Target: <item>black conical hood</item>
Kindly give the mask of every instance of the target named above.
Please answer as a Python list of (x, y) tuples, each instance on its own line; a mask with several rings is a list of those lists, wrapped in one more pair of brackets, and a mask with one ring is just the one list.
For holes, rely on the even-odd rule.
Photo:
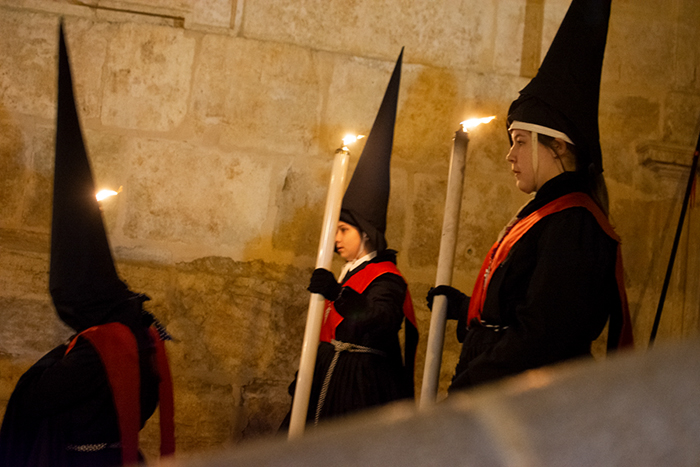
[(573, 0), (563, 21), (536, 76), (520, 93), (520, 97), (511, 104), (508, 121), (521, 121), (544, 126), (567, 134), (577, 147), (577, 154), (587, 165), (592, 163), (597, 172), (602, 172), (602, 156), (599, 139), (598, 114), (601, 74), (610, 13), (611, 0)]
[(379, 253), (387, 248), (384, 235), (386, 230), (386, 219), (390, 190), (390, 165), (401, 73), (403, 50), (402, 48), (380, 107), (362, 153), (344, 196), (342, 204), (341, 220), (356, 226), (367, 235)]
[(95, 187), (82, 135), (74, 98), (71, 73), (62, 24), (61, 23), (59, 42), (58, 100), (56, 135), (50, 271), (49, 289), (59, 317), (70, 326), (77, 330), (105, 322), (113, 307), (132, 295), (116, 273), (98, 202), (95, 197)]

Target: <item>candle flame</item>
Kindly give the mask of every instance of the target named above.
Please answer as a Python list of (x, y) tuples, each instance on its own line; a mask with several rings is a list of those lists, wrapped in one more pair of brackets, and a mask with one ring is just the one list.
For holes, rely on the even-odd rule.
[(97, 201), (101, 201), (105, 199), (116, 195), (121, 192), (122, 188), (121, 186), (118, 191), (111, 190), (107, 189), (100, 190), (100, 191), (96, 193), (96, 197)]
[(490, 117), (478, 118), (474, 118), (466, 120), (460, 123), (463, 127), (463, 131), (467, 132), (467, 131), (476, 127), (481, 124), (485, 124), (491, 121), (497, 117), (491, 115)]
[(350, 135), (350, 134), (345, 136), (342, 140), (343, 144), (342, 145), (342, 149), (347, 151), (348, 150), (347, 146), (354, 143), (358, 140), (364, 138), (365, 135)]

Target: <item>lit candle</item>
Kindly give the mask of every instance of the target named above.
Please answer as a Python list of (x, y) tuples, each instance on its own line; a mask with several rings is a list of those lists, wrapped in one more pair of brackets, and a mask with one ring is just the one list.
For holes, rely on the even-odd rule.
[[(496, 117), (488, 117), (468, 120), (461, 122), (462, 128), (456, 131), (453, 144), (449, 173), (441, 239), (435, 285), (451, 285), (459, 223), (465, 172), (466, 158), (469, 140), (468, 130), (474, 128), (480, 124), (489, 122)], [(426, 356), (419, 408), (425, 408), (435, 403), (439, 382), (439, 377), (444, 339), (447, 305), (447, 298), (443, 294), (434, 297), (426, 352)]]
[(97, 201), (101, 201), (110, 197), (117, 195), (120, 192), (106, 189), (103, 189), (96, 193), (96, 199)]
[(104, 200), (105, 199), (118, 195), (122, 191), (123, 187), (121, 186), (120, 186), (117, 191), (116, 191), (109, 189), (103, 189), (99, 191), (95, 194), (96, 200), (99, 202)]
[[(325, 300), (321, 294), (311, 294), (304, 337), (303, 342), (299, 370), (297, 376), (288, 435), (288, 439), (293, 439), (302, 436), (304, 431), (312, 382), (320, 336)], [(330, 269), (334, 251), (335, 237), (339, 220), (346, 175), (348, 167), (349, 153), (348, 145), (363, 137), (364, 136), (346, 136), (341, 147), (336, 150), (326, 201), (321, 235), (316, 263), (316, 268)]]

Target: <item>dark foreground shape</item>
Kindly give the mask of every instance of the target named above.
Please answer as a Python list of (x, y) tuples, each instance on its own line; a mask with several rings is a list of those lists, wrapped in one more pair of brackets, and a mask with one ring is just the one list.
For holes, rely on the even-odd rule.
[(279, 438), (239, 445), (230, 450), (184, 460), (176, 465), (183, 467), (256, 466), (423, 466), (430, 465), (461, 466), (695, 466), (700, 458), (700, 362), (700, 339), (659, 345), (651, 351), (616, 355), (604, 362), (584, 361), (531, 371), (501, 383), (450, 396), (446, 401), (425, 412), (417, 412), (413, 403), (399, 403), (343, 421), (320, 425), (295, 443)]

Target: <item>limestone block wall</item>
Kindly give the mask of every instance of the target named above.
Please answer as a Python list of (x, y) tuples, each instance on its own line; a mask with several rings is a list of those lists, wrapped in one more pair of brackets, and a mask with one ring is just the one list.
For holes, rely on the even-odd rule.
[[(498, 232), (527, 197), (516, 189), (504, 158), (509, 146), (504, 125), (508, 105), (535, 72), (569, 4), (568, 0), (418, 0), (413, 2), (245, 0), (0, 0), (0, 385), (0, 415), (18, 378), (37, 358), (71, 334), (54, 316), (47, 288), (56, 90), (58, 18), (64, 18), (84, 136), (98, 186), (123, 190), (103, 203), (103, 212), (120, 275), (132, 289), (152, 296), (148, 306), (178, 339), (168, 345), (175, 379), (178, 447), (183, 452), (201, 451), (273, 433), (290, 405), (286, 389), (297, 368), (308, 297), (305, 288), (314, 263), (332, 155), (346, 132), (368, 134), (400, 48), (406, 49), (395, 136), (387, 238), (411, 287), (422, 337), (416, 379), (419, 390), (429, 316), (423, 297), (434, 280), (452, 134), (466, 117), (496, 115), (496, 121), (471, 132), (454, 285), (469, 293), (484, 255)], [(600, 110), (601, 134), (613, 221), (623, 239), (627, 287), (640, 350), (646, 347), (678, 217), (700, 118), (699, 35), (700, 10), (692, 0), (614, 2), (603, 76)], [(688, 215), (658, 339), (672, 340), (698, 335), (700, 255), (697, 208)], [(446, 389), (460, 350), (449, 323), (440, 388)], [(150, 455), (157, 445), (157, 422), (148, 424), (142, 439)], [(351, 171), (363, 146), (352, 147)]]

